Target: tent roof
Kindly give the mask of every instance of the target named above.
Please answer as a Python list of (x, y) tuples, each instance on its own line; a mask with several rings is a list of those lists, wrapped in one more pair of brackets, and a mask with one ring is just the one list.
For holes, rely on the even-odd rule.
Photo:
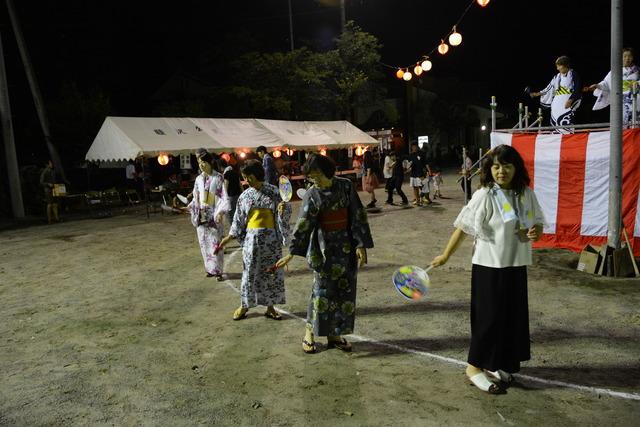
[(376, 140), (347, 121), (304, 122), (254, 119), (173, 118), (107, 117), (85, 157), (88, 160), (111, 160), (134, 159), (142, 155), (155, 156), (163, 152), (174, 155), (191, 153), (200, 147), (215, 151), (238, 151), (263, 145), (270, 148), (288, 147), (298, 149), (340, 148), (356, 145), (369, 145), (378, 144)]

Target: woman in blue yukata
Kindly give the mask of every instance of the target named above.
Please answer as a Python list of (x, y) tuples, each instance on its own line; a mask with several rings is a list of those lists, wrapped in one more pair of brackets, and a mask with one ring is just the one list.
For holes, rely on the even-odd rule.
[(305, 256), (314, 272), (314, 281), (307, 313), (306, 330), (302, 345), (304, 353), (316, 353), (315, 336), (327, 336), (328, 348), (337, 348), (343, 351), (351, 351), (352, 345), (342, 336), (353, 333), (355, 317), (356, 287), (358, 268), (367, 262), (367, 248), (373, 248), (373, 241), (367, 219), (367, 214), (350, 180), (333, 176), (335, 172), (335, 164), (330, 158), (313, 153), (303, 167), (303, 172), (313, 184), (305, 194), (290, 245), (290, 254), (280, 259), (276, 265), (279, 268), (287, 264), (294, 255)]

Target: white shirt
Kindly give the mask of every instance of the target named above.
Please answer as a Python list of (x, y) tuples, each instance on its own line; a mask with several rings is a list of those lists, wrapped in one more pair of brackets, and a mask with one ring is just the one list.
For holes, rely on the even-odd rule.
[[(532, 250), (530, 241), (522, 241), (516, 231), (516, 221), (504, 222), (496, 198), (488, 188), (482, 187), (474, 193), (470, 201), (462, 210), (454, 222), (454, 226), (475, 237), (472, 263), (488, 267), (498, 268), (531, 265), (532, 261)], [(544, 217), (541, 208), (533, 191), (526, 187), (522, 198), (527, 214), (532, 220), (534, 224), (544, 224)], [(508, 198), (512, 197), (512, 190), (503, 190)]]
[(126, 172), (125, 170), (126, 175), (126, 179), (134, 179), (136, 178), (136, 174), (135, 165), (131, 164), (128, 164), (126, 167)]
[(393, 171), (391, 166), (392, 162), (391, 156), (387, 155), (385, 158), (383, 168), (383, 175), (385, 179), (388, 179), (392, 177), (392, 173)]

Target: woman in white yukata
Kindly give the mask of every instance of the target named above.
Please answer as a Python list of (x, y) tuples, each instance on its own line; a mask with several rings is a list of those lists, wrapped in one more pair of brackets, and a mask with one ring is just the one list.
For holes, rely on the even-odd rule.
[[(551, 117), (550, 122), (551, 126), (568, 126), (574, 124), (574, 118), (575, 112), (580, 105), (582, 96), (582, 88), (580, 79), (577, 73), (571, 67), (570, 58), (566, 56), (560, 56), (555, 63), (558, 73), (544, 89), (539, 92), (530, 92), (530, 97), (541, 97), (540, 103), (543, 107), (551, 109)], [(561, 128), (557, 130), (560, 133), (568, 133), (572, 130)]]
[[(633, 87), (634, 81), (637, 86), (640, 76), (640, 68), (634, 64), (634, 49), (625, 47), (622, 51), (622, 61), (623, 65), (622, 72), (622, 82), (623, 124), (627, 125), (631, 124), (633, 115), (633, 98), (635, 95), (636, 101), (636, 110), (640, 112), (640, 100), (638, 94), (638, 90), (634, 93)], [(597, 98), (592, 110), (599, 110), (605, 108), (610, 105), (611, 79), (611, 72), (609, 72), (601, 82), (587, 87)]]
[(285, 304), (284, 272), (280, 269), (274, 269), (275, 265), (282, 255), (282, 248), (289, 235), (289, 222), (291, 214), (291, 206), (281, 200), (278, 187), (264, 181), (265, 175), (263, 165), (258, 160), (248, 160), (240, 171), (250, 187), (239, 196), (234, 217), (229, 233), (220, 243), (220, 251), (233, 237), (239, 241), (243, 250), (243, 272), (241, 284), (241, 304), (233, 314), (233, 320), (246, 319), (249, 308), (259, 305), (267, 306), (265, 317), (275, 320), (281, 320), (281, 315), (275, 310), (274, 304)]
[(491, 394), (503, 394), (506, 386), (513, 381), (513, 373), (520, 371), (520, 362), (530, 360), (530, 351), (527, 282), (527, 266), (532, 263), (531, 241), (536, 241), (541, 237), (544, 220), (543, 214), (534, 192), (528, 188), (530, 180), (522, 158), (513, 147), (502, 145), (493, 149), (483, 162), (481, 180), (482, 187), (475, 192), (471, 200), (461, 211), (454, 223), (455, 229), (444, 252), (432, 260), (431, 266), (443, 266), (461, 244), (466, 233), (475, 237), (472, 259), (471, 298), (471, 340), (466, 371), (467, 378), (478, 388)]
[(223, 280), (223, 251), (215, 251), (223, 235), (222, 224), (224, 214), (229, 210), (225, 189), (223, 177), (215, 168), (216, 162), (212, 154), (203, 149), (199, 149), (196, 154), (201, 173), (196, 179), (193, 190), (193, 199), (189, 206), (191, 214), (191, 220), (196, 230), (206, 273), (206, 277), (216, 277), (219, 281)]

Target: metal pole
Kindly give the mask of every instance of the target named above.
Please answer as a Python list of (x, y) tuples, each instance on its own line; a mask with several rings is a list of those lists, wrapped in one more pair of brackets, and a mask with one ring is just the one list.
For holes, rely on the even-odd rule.
[(464, 195), (465, 205), (468, 203), (467, 192), (468, 183), (467, 178), (467, 174), (468, 172), (466, 166), (466, 160), (467, 156), (466, 151), (466, 147), (463, 146), (462, 150), (463, 164), (462, 170), (463, 172), (463, 185)]
[(345, 29), (346, 23), (346, 15), (345, 4), (345, 0), (341, 0), (340, 4), (341, 8), (341, 32), (343, 33)]
[[(608, 246), (616, 249), (620, 249), (621, 219), (622, 163), (622, 61), (621, 57), (622, 51), (622, 39), (623, 23), (622, 18), (623, 0), (611, 0), (611, 90), (610, 117), (610, 154), (609, 187), (608, 228)], [(609, 270), (614, 266), (608, 266)]]
[(491, 130), (492, 132), (496, 130), (496, 109), (497, 105), (495, 96), (491, 96), (491, 101), (490, 105), (491, 109)]
[(525, 119), (525, 128), (528, 128), (529, 126), (529, 110), (528, 106), (529, 105), (525, 106), (524, 121)]
[(290, 42), (290, 50), (293, 51), (294, 49), (293, 28), (292, 9), (291, 0), (288, 0), (289, 18), (289, 22)]
[(65, 183), (69, 183), (65, 175), (61, 160), (51, 138), (48, 120), (46, 114), (40, 90), (34, 73), (29, 55), (26, 48), (26, 44), (22, 34), (21, 28), (14, 8), (12, 0), (6, 0), (6, 3), (15, 37), (24, 66), (28, 81), (31, 89), (32, 95), (50, 157), (54, 164), (56, 170)]
[(25, 214), (22, 196), (18, 161), (15, 146), (15, 142), (11, 116), (11, 112), (3, 49), (0, 34), (0, 121), (3, 132), (8, 178), (13, 216), (16, 218), (24, 218)]
[(636, 127), (637, 119), (637, 104), (638, 86), (636, 81), (633, 81), (632, 84), (631, 92), (632, 96), (632, 120), (631, 127), (634, 128)]
[(542, 108), (539, 108), (538, 111), (538, 131), (540, 131), (542, 124), (543, 119)]
[(518, 108), (518, 128), (522, 128), (523, 126), (523, 104), (521, 103), (519, 103)]

